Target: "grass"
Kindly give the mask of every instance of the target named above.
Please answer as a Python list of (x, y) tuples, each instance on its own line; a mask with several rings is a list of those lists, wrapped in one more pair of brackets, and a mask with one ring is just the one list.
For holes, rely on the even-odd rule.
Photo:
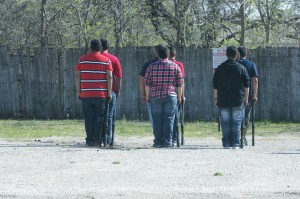
[[(85, 137), (84, 120), (0, 120), (0, 138), (23, 139), (27, 139), (56, 136)], [(283, 122), (277, 123), (266, 121), (256, 122), (256, 135), (261, 136), (275, 136), (283, 134), (300, 135), (300, 123), (291, 123)], [(125, 119), (116, 121), (116, 134), (119, 136), (133, 136), (137, 137), (152, 136), (152, 130), (149, 122), (126, 121)], [(218, 126), (216, 122), (209, 122), (197, 121), (199, 122), (185, 123), (185, 137), (203, 138), (212, 137), (221, 138), (221, 132), (218, 132)], [(252, 131), (250, 126), (248, 134)]]
[(224, 175), (220, 172), (217, 172), (213, 175), (216, 176), (222, 176)]

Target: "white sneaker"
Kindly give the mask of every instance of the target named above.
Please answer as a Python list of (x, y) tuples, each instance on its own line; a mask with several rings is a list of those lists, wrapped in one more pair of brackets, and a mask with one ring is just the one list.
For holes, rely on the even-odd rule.
[(241, 147), (232, 147), (232, 149), (239, 149)]

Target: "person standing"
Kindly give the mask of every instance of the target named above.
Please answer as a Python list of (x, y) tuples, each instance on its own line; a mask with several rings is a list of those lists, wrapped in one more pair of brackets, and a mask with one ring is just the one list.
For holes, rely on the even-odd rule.
[(246, 68), (242, 65), (235, 61), (238, 55), (238, 49), (234, 46), (229, 46), (226, 51), (228, 59), (216, 68), (213, 78), (213, 82), (214, 94), (215, 102), (219, 109), (219, 115), (221, 124), (222, 134), (222, 141), (223, 147), (227, 149), (227, 148), (231, 147), (237, 149), (240, 145), (240, 135), (241, 125), (243, 118), (244, 112), (244, 108), (248, 103), (249, 88), (250, 80)]
[(92, 52), (81, 57), (80, 58), (76, 67), (76, 84), (77, 98), (82, 101), (82, 105), (84, 117), (85, 124), (86, 138), (86, 146), (101, 146), (102, 141), (101, 134), (101, 130), (103, 127), (107, 104), (112, 98), (112, 68), (111, 61), (106, 57), (100, 54), (101, 45), (99, 40), (93, 39), (90, 44), (90, 48)]
[(148, 68), (150, 64), (154, 63), (155, 62), (159, 61), (158, 52), (159, 49), (163, 47), (163, 46), (164, 45), (160, 44), (156, 46), (155, 47), (155, 55), (156, 57), (148, 61), (143, 65), (142, 69), (139, 74), (139, 82), (140, 96), (143, 102), (147, 104), (147, 109), (148, 113), (152, 128), (153, 130), (153, 120), (152, 116), (150, 103), (147, 102), (146, 99), (145, 84), (144, 86), (145, 79), (145, 75)]
[[(182, 109), (181, 108), (182, 106), (185, 102), (185, 87), (183, 84), (182, 93), (181, 103), (177, 105), (178, 118), (177, 118), (178, 120), (174, 122), (173, 137), (172, 141), (174, 146), (177, 141), (179, 133), (178, 130), (178, 125), (179, 119), (182, 113)], [(180, 67), (182, 74), (183, 78), (185, 78), (185, 72), (183, 63), (176, 60), (176, 53), (177, 55), (176, 48), (172, 46), (170, 48), (169, 46), (170, 53), (169, 60), (173, 61), (176, 64)]]
[(183, 78), (182, 73), (178, 65), (168, 59), (169, 55), (169, 51), (168, 47), (164, 46), (157, 50), (160, 60), (151, 64), (148, 68), (145, 75), (145, 81), (146, 101), (150, 103), (151, 108), (151, 112), (153, 117), (154, 147), (160, 148), (163, 147), (173, 147), (172, 142), (173, 128), (175, 116), (176, 108), (177, 104), (181, 103), (182, 95), (182, 90), (184, 82)]
[(245, 123), (243, 128), (244, 140), (243, 144), (247, 145), (247, 141), (246, 136), (247, 128), (249, 128), (250, 124), (250, 115), (253, 103), (255, 103), (257, 100), (258, 84), (258, 78), (259, 76), (256, 65), (255, 63), (250, 61), (246, 59), (247, 53), (247, 48), (243, 46), (242, 46), (238, 48), (238, 49), (240, 56), (240, 58), (239, 63), (243, 65), (246, 69), (248, 73), (250, 79), (249, 92), (249, 97), (247, 106), (245, 106)]
[(108, 130), (107, 141), (108, 145), (112, 146), (112, 131), (113, 119), (115, 111), (117, 99), (118, 99), (121, 91), (122, 79), (122, 67), (118, 58), (112, 54), (108, 53), (109, 46), (109, 42), (105, 39), (101, 39), (101, 46), (102, 44), (101, 55), (102, 55), (110, 59), (110, 60), (112, 64), (113, 71), (112, 73), (113, 77), (112, 92), (112, 100), (109, 104), (109, 109), (108, 126)]

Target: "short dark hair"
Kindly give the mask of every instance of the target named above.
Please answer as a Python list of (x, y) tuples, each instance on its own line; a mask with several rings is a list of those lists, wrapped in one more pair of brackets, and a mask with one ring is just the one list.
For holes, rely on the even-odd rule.
[(158, 54), (159, 58), (164, 59), (168, 58), (170, 53), (169, 48), (165, 46), (164, 46), (158, 50)]
[(176, 53), (176, 48), (172, 46), (170, 46), (169, 48), (170, 54), (171, 59), (172, 58), (175, 57), (177, 52)]
[(97, 52), (101, 50), (101, 45), (99, 40), (97, 39), (93, 39), (92, 41), (91, 39), (90, 48), (93, 52)]
[(238, 46), (238, 50), (240, 54), (240, 57), (245, 57), (247, 54), (247, 48), (244, 46), (240, 46), (239, 48)]
[(158, 51), (164, 47), (166, 46), (162, 44), (157, 44), (159, 45), (155, 46), (155, 50), (158, 54)]
[(108, 49), (109, 47), (109, 41), (106, 39), (102, 39), (100, 40), (101, 42), (103, 52), (104, 51)]
[(233, 46), (229, 46), (228, 48), (227, 46), (226, 54), (228, 58), (235, 58), (239, 52), (238, 51), (237, 47)]

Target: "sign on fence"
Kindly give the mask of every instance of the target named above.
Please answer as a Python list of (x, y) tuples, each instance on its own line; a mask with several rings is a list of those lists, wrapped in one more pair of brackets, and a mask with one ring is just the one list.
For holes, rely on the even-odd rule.
[(226, 49), (224, 48), (212, 48), (213, 52), (213, 57), (212, 55), (213, 61), (213, 69), (215, 69), (222, 63), (227, 60), (226, 51)]

